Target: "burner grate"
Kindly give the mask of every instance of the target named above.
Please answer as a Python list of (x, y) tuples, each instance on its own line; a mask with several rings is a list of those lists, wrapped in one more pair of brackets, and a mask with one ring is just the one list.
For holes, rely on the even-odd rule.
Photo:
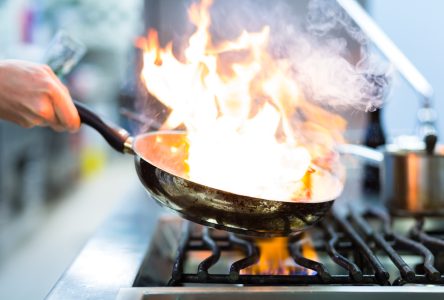
[[(289, 238), (288, 245), (289, 254), (297, 265), (312, 272), (299, 272), (288, 275), (245, 275), (241, 271), (254, 265), (259, 261), (260, 251), (257, 244), (251, 239), (186, 222), (183, 225), (176, 258), (168, 285), (175, 286), (190, 284), (229, 284), (252, 285), (321, 285), (325, 284), (356, 285), (367, 285), (444, 284), (444, 277), (435, 265), (437, 256), (444, 255), (444, 242), (442, 233), (425, 231), (425, 218), (414, 219), (407, 232), (401, 233), (393, 229), (393, 219), (383, 210), (370, 209), (361, 214), (352, 210), (344, 216), (335, 211), (323, 221), (308, 231), (316, 253), (321, 253), (333, 263), (328, 264), (320, 260), (314, 260), (303, 256), (302, 249), (307, 239), (296, 237)], [(225, 273), (215, 274), (209, 271), (220, 259), (224, 251), (242, 251), (243, 257), (230, 265)], [(196, 272), (183, 272), (188, 255), (194, 251), (208, 251), (212, 253), (199, 263)], [(421, 262), (415, 266), (405, 261), (404, 256), (420, 257)], [(394, 275), (389, 272), (388, 264), (394, 265), (396, 271)], [(342, 268), (342, 273), (336, 270)]]

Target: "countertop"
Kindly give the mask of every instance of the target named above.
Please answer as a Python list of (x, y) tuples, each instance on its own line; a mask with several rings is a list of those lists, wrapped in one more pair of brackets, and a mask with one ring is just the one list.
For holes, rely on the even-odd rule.
[(111, 215), (92, 237), (69, 268), (65, 272), (50, 292), (46, 299), (115, 299), (120, 288), (131, 287), (147, 250), (159, 216), (167, 211), (159, 206), (145, 192), (142, 187), (137, 186), (134, 191), (122, 200)]

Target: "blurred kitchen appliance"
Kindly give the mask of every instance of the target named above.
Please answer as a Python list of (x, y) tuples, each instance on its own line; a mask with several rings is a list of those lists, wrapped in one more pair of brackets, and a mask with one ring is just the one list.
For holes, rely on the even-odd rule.
[[(64, 133), (56, 133), (46, 128), (23, 129), (16, 125), (0, 121), (0, 259), (12, 250), (26, 237), (33, 232), (43, 219), (46, 211), (46, 204), (61, 194), (66, 192), (73, 183), (79, 172), (77, 151), (78, 140), (75, 135)], [(83, 55), (84, 48), (75, 48), (66, 33), (59, 32), (51, 44), (52, 53), (47, 52), (47, 60), (55, 66), (61, 60), (65, 61), (63, 72), (67, 72), (78, 60), (68, 59), (73, 53)], [(71, 51), (66, 53), (67, 45)]]
[(385, 151), (383, 168), (384, 170), (383, 182), (384, 190), (384, 197), (390, 210), (394, 213), (399, 214), (424, 214), (429, 215), (444, 214), (444, 146), (438, 146), (433, 155), (428, 154), (423, 150), (415, 151), (411, 150), (407, 151), (399, 149)]
[(433, 153), (434, 148), (437, 141), (436, 120), (437, 115), (432, 106), (433, 89), (427, 80), (401, 51), (390, 39), (360, 5), (354, 0), (337, 0), (338, 3), (369, 38), (375, 45), (389, 60), (396, 68), (403, 77), (419, 95), (422, 102), (422, 107), (418, 112), (418, 119), (419, 125), (418, 132), (419, 136), (423, 139), (426, 144), (426, 148), (429, 153)]
[(85, 54), (87, 50), (85, 45), (79, 41), (75, 39), (68, 33), (64, 31), (60, 30), (54, 36), (45, 52), (45, 56), (44, 56), (43, 60), (59, 77), (69, 74), (74, 67), (78, 64)]
[[(390, 60), (400, 73), (419, 95), (421, 97), (422, 105), (418, 112), (418, 135), (424, 142), (424, 149), (415, 149), (401, 148), (391, 145), (384, 150), (383, 177), (383, 197), (391, 211), (399, 213), (429, 214), (444, 213), (444, 197), (441, 188), (444, 184), (444, 169), (442, 147), (435, 149), (437, 142), (436, 119), (436, 112), (432, 106), (433, 89), (426, 79), (397, 47), (355, 0), (337, 0), (342, 7), (367, 35), (386, 57)], [(370, 171), (368, 175), (376, 174), (376, 167), (368, 166), (366, 170)]]
[[(44, 178), (40, 174), (44, 173), (44, 142), (40, 139), (43, 133), (40, 129), (26, 130), (15, 125), (4, 122), (0, 122), (0, 145), (9, 145), (0, 147), (0, 175), (1, 206), (2, 222), (26, 210), (29, 204), (36, 205), (44, 199)], [(21, 139), (16, 137), (21, 135)]]
[[(386, 142), (385, 134), (382, 126), (381, 119), (381, 109), (377, 109), (376, 111), (370, 112), (368, 114), (368, 121), (366, 130), (363, 142), (364, 145), (371, 148), (376, 148), (385, 144)], [(362, 167), (364, 168), (363, 179), (362, 187), (364, 192), (369, 193), (373, 193), (378, 194), (381, 189), (380, 167), (372, 164), (366, 164)]]
[(26, 235), (30, 233), (33, 229), (42, 219), (42, 211), (46, 194), (45, 186), (47, 178), (41, 174), (45, 174), (47, 165), (46, 160), (45, 150), (44, 129), (40, 129), (26, 130), (16, 125), (0, 121), (0, 240), (0, 259), (4, 258)]
[(338, 147), (339, 151), (346, 154), (352, 154), (362, 159), (375, 168), (381, 169), (382, 173), (382, 198), (392, 213), (404, 215), (444, 215), (444, 146), (438, 145), (433, 154), (428, 154), (422, 142), (410, 142), (400, 142), (380, 147), (376, 150), (366, 147), (358, 145), (342, 145)]

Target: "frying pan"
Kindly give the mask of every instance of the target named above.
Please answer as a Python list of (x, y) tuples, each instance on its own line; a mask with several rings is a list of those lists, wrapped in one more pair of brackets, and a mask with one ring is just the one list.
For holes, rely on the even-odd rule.
[(113, 127), (104, 122), (101, 118), (82, 104), (75, 102), (82, 123), (89, 125), (99, 132), (114, 149), (120, 152), (134, 155), (136, 171), (140, 180), (148, 193), (161, 205), (171, 209), (183, 217), (194, 222), (213, 227), (242, 234), (265, 237), (278, 236), (286, 236), (299, 232), (316, 223), (328, 212), (335, 199), (318, 202), (297, 202), (277, 201), (246, 196), (232, 193), (197, 183), (186, 178), (186, 171), (184, 162), (187, 156), (187, 133), (180, 131), (171, 131), (153, 132), (132, 137), (123, 129)]

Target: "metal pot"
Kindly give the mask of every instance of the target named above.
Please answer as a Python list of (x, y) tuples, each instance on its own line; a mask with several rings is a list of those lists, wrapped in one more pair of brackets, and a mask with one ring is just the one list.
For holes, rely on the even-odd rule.
[(392, 144), (377, 149), (377, 150), (363, 146), (357, 145), (341, 145), (338, 150), (342, 153), (355, 155), (365, 161), (381, 168), (382, 196), (387, 206), (392, 213), (400, 215), (433, 215), (444, 214), (444, 145), (437, 145), (433, 153), (428, 154), (424, 147), (411, 149), (405, 149)]

